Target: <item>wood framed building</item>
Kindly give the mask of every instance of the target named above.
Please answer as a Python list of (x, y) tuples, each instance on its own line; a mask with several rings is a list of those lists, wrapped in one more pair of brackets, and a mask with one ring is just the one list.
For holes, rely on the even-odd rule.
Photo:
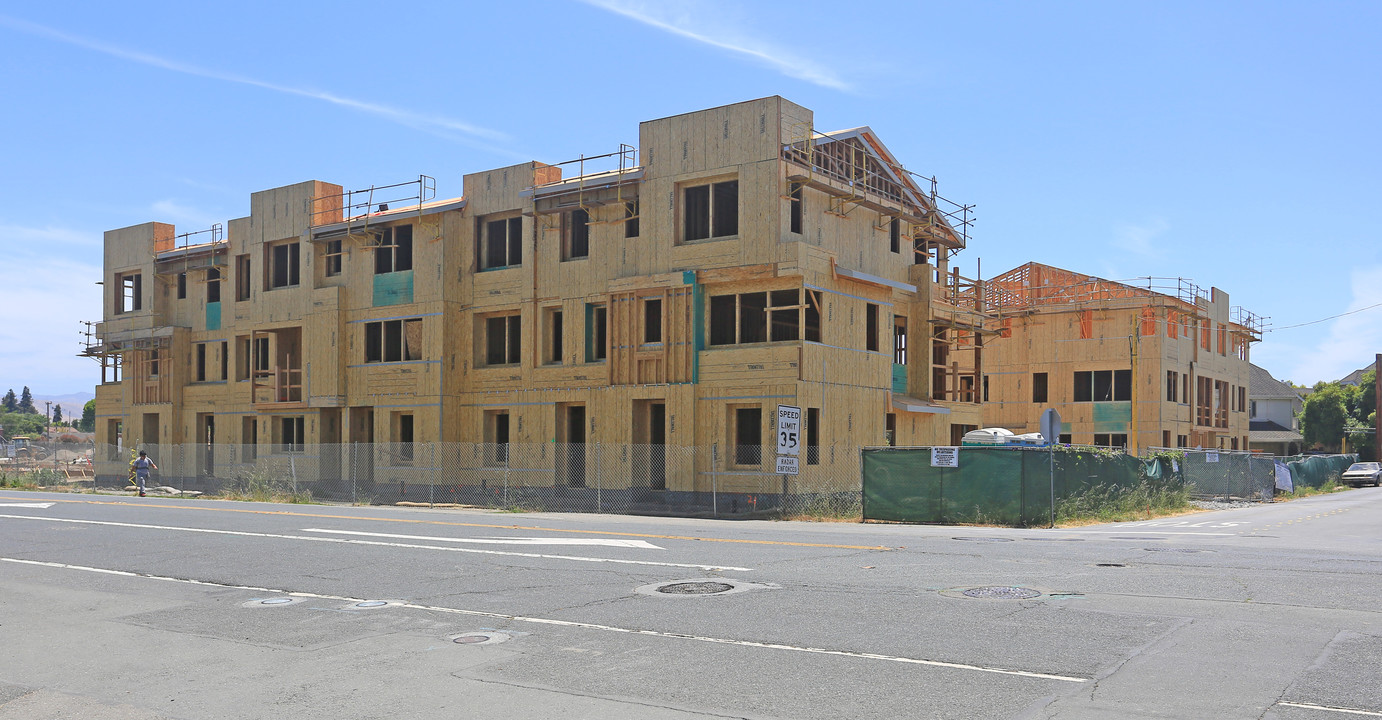
[(1261, 322), (1255, 315), (1229, 304), (1229, 296), (1216, 287), (1207, 293), (1185, 279), (1172, 279), (1163, 286), (1139, 287), (1030, 262), (988, 281), (988, 300), (1000, 315), (1000, 337), (987, 348), (985, 359), (985, 423), (1019, 432), (1037, 432), (1043, 410), (1056, 407), (1065, 425), (1059, 442), (1129, 448), (1134, 453), (1150, 447), (1195, 447), (1248, 450), (1249, 345), (1261, 338)]
[[(701, 452), (600, 468), (605, 487), (634, 486), (671, 493), (722, 492), (777, 492), (787, 486), (772, 470), (775, 405), (802, 406), (806, 450), (795, 483), (857, 491), (859, 446), (949, 443), (980, 423), (985, 342), (995, 331), (981, 284), (950, 269), (949, 255), (965, 246), (969, 211), (936, 195), (934, 182), (909, 174), (868, 127), (827, 134), (815, 131), (811, 112), (778, 96), (641, 123), (638, 147), (554, 165), (532, 162), (465, 175), (463, 198), (435, 201), (430, 178), (360, 194), (315, 181), (254, 193), (249, 217), (230, 221), (226, 238), (180, 245), (171, 226), (153, 223), (106, 233), (105, 318), (88, 353), (114, 370), (97, 390), (98, 442), (229, 444), (242, 448), (233, 459), (203, 458), (182, 473), (220, 472), (304, 445), (370, 443), (369, 476), (378, 481), (434, 482), (408, 462), (417, 444), (466, 443), (560, 448), (533, 460), (535, 485), (572, 488), (588, 485), (587, 447), (599, 443), (649, 448), (696, 447)], [(342, 471), (340, 459), (320, 465), (321, 476)]]

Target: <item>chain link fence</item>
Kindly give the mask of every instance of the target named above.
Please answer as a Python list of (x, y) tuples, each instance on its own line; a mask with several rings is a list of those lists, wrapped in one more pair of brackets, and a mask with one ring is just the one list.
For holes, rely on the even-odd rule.
[(25, 480), (44, 484), (67, 483), (93, 480), (95, 475), (94, 458), (96, 450), (91, 442), (63, 442), (55, 440), (22, 439), (0, 439), (0, 478), (8, 480)]
[[(523, 511), (598, 512), (630, 514), (714, 516), (830, 516), (859, 519), (861, 490), (858, 453), (826, 447), (808, 449), (799, 457), (799, 475), (774, 474), (775, 446), (686, 446), (597, 443), (574, 444), (398, 443), (346, 443), (291, 446), (257, 444), (245, 445), (164, 444), (140, 446), (156, 464), (148, 485), (184, 495), (199, 494), (233, 497), (273, 491), (299, 501), (310, 500), (359, 504), (410, 504), (479, 507)], [(97, 445), (94, 450), (96, 483), (105, 487), (126, 487), (134, 448)]]
[(1331, 481), (1338, 482), (1344, 470), (1357, 459), (1357, 455), (1270, 456), (1243, 451), (1152, 448), (1148, 452), (1177, 452), (1183, 454), (1183, 461), (1173, 462), (1172, 468), (1191, 488), (1195, 497), (1232, 497), (1271, 500), (1278, 489), (1290, 492), (1294, 487), (1319, 487)]

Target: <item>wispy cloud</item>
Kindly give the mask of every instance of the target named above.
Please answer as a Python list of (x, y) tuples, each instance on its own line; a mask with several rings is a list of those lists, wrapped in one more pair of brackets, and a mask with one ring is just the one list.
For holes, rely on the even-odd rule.
[(215, 216), (195, 208), (180, 203), (172, 199), (163, 199), (153, 203), (150, 208), (155, 218), (162, 222), (171, 221), (182, 232), (193, 231), (210, 228), (213, 224), (224, 222)]
[(0, 24), (36, 36), (43, 37), (122, 59), (179, 73), (250, 86), (290, 95), (313, 99), (388, 119), (402, 125), (450, 139), (457, 139), (454, 133), (490, 140), (503, 140), (508, 138), (503, 133), (442, 116), (420, 113), (371, 102), (353, 99), (325, 91), (281, 85), (236, 74), (201, 67), (73, 35), (42, 25), (6, 16), (0, 14)]
[(99, 380), (97, 366), (89, 359), (77, 357), (80, 347), (82, 320), (99, 320), (101, 312), (101, 287), (94, 284), (102, 278), (100, 266), (72, 261), (69, 257), (89, 254), (63, 253), (62, 245), (99, 244), (99, 234), (58, 227), (30, 228), (0, 224), (0, 236), (4, 237), (10, 265), (23, 270), (10, 273), (0, 288), (0, 307), (13, 308), (0, 328), (0, 385), (19, 387), (28, 384), (36, 393), (53, 394), (90, 390)]
[[(1322, 380), (1336, 380), (1372, 361), (1382, 344), (1382, 306), (1355, 313), (1332, 320), (1328, 335), (1321, 341), (1306, 345), (1292, 337), (1292, 333), (1309, 331), (1304, 330), (1284, 329), (1268, 334), (1268, 342), (1284, 344), (1297, 343), (1295, 368), (1287, 375), (1293, 380), (1310, 384)], [(1382, 276), (1382, 265), (1356, 268), (1351, 272), (1352, 299), (1345, 312), (1358, 310), (1382, 303), (1382, 284), (1377, 284), (1377, 278)]]
[(831, 69), (817, 61), (791, 51), (763, 38), (749, 36), (747, 30), (729, 25), (724, 21), (728, 13), (724, 7), (693, 14), (681, 4), (674, 5), (633, 0), (581, 0), (589, 5), (614, 13), (668, 33), (751, 58), (774, 69), (784, 75), (824, 87), (848, 92), (853, 91), (852, 85)]
[(102, 240), (101, 233), (85, 232), (71, 228), (48, 225), (40, 227), (9, 224), (0, 222), (0, 239), (12, 257), (17, 253), (22, 255), (31, 253), (48, 255), (57, 248), (68, 247), (99, 248)]
[(1114, 228), (1114, 238), (1113, 245), (1125, 251), (1143, 257), (1154, 257), (1163, 255), (1155, 245), (1155, 241), (1166, 233), (1171, 226), (1164, 219), (1156, 218), (1141, 224), (1125, 223)]

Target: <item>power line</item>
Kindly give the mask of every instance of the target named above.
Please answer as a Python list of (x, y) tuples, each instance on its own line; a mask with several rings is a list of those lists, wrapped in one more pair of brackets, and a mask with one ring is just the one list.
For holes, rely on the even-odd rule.
[(1361, 312), (1379, 307), (1382, 307), (1382, 302), (1362, 308), (1316, 320), (1303, 323), (1275, 328), (1268, 328), (1263, 330), (1264, 333), (1279, 330), (1295, 328), (1316, 324), (1341, 317)]

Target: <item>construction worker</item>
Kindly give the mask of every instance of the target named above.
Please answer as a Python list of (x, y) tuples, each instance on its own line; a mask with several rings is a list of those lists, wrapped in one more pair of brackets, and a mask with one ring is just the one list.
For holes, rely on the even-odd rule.
[(149, 476), (150, 469), (157, 469), (156, 465), (147, 455), (146, 451), (141, 450), (136, 459), (131, 462), (131, 472), (137, 482), (138, 488), (138, 494), (141, 498), (146, 496), (146, 483)]

